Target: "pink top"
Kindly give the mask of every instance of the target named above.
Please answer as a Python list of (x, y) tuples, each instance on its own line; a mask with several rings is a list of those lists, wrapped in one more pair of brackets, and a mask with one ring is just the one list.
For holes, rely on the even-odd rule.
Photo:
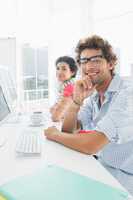
[(62, 97), (60, 96), (65, 97), (72, 97), (73, 96), (74, 86), (74, 80), (72, 77), (71, 79), (64, 82), (61, 86), (59, 93), (59, 97)]
[(72, 84), (68, 84), (64, 89), (63, 94), (64, 97), (69, 97), (73, 95), (74, 88), (74, 84), (70, 83)]

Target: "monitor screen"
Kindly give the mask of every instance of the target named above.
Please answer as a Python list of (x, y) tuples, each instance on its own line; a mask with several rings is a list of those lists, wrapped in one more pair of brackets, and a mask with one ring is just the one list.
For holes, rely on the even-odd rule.
[(6, 100), (2, 89), (0, 85), (0, 121), (2, 121), (10, 112), (10, 110)]

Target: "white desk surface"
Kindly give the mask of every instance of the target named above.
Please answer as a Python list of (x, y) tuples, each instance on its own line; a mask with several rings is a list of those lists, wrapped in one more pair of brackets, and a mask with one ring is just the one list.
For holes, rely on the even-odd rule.
[[(47, 124), (46, 126), (42, 127), (29, 127), (29, 123), (27, 122), (28, 123), (12, 124), (6, 124), (1, 126), (0, 129), (0, 134), (4, 134), (6, 136), (7, 140), (4, 146), (0, 148), (0, 185), (14, 178), (28, 174), (29, 174), (43, 167), (46, 163), (55, 164), (79, 173), (81, 174), (103, 182), (112, 186), (123, 189), (123, 188), (113, 176), (93, 157), (75, 151), (65, 147), (64, 146), (54, 142), (50, 141), (49, 141), (44, 137), (43, 132), (44, 128), (49, 125)], [(38, 133), (42, 135), (42, 152), (40, 156), (24, 157), (18, 155), (15, 151), (16, 140), (18, 136), (22, 130), (22, 129), (26, 128), (33, 129), (37, 129)]]

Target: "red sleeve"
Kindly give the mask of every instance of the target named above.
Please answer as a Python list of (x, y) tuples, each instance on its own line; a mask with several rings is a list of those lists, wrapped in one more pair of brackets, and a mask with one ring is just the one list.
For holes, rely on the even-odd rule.
[(82, 134), (92, 134), (97, 132), (94, 130), (80, 130), (79, 133)]
[(63, 94), (64, 97), (69, 97), (73, 95), (74, 85), (72, 84), (67, 85), (64, 89)]

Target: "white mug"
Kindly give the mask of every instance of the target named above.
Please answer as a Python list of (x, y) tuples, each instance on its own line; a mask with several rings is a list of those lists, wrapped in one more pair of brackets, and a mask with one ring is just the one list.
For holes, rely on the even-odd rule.
[(32, 113), (30, 117), (30, 118), (32, 125), (33, 125), (37, 126), (42, 124), (43, 118), (43, 113), (40, 111), (36, 111)]

